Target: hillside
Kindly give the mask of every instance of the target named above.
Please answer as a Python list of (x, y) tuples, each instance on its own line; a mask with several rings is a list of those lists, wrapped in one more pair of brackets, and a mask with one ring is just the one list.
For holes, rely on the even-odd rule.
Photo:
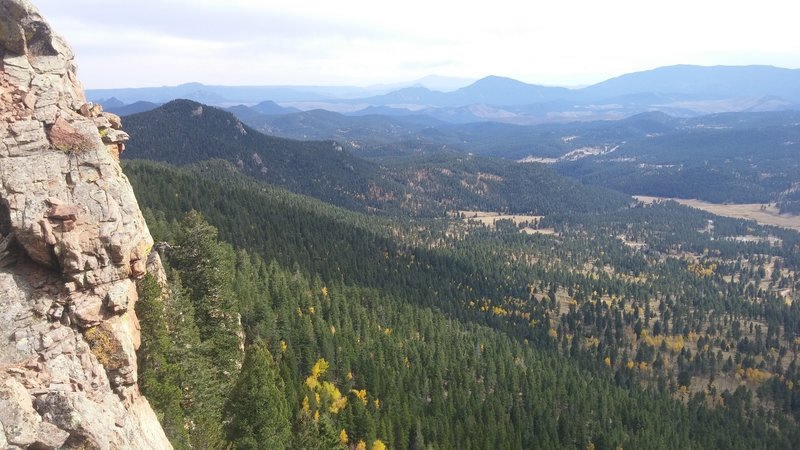
[(394, 117), (382, 116), (353, 117), (319, 110), (278, 116), (241, 117), (267, 133), (296, 138), (308, 137), (337, 139), (355, 155), (373, 158), (390, 166), (394, 157), (416, 155), (420, 157), (461, 153), (518, 160), (552, 163), (558, 172), (588, 184), (598, 185), (630, 194), (699, 199), (713, 202), (762, 203), (780, 203), (784, 211), (797, 210), (795, 192), (800, 179), (798, 175), (799, 130), (800, 115), (795, 111), (726, 113), (687, 118), (674, 117), (658, 112), (650, 112), (615, 121), (578, 122), (526, 126), (489, 122), (454, 125), (421, 116)]
[(314, 140), (334, 139), (353, 152), (359, 152), (366, 146), (373, 147), (406, 140), (415, 140), (423, 129), (443, 124), (442, 122), (426, 116), (410, 116), (390, 117), (372, 114), (368, 115), (350, 116), (323, 110), (314, 110), (276, 115), (260, 113), (257, 108), (237, 107), (228, 109), (246, 124), (265, 134), (295, 139)]
[(437, 155), (387, 159), (383, 162), (412, 193), (429, 197), (449, 210), (473, 210), (528, 214), (549, 214), (557, 212), (601, 212), (612, 211), (625, 207), (631, 200), (626, 196), (610, 190), (590, 188), (560, 176), (549, 167), (539, 164), (521, 164), (507, 160), (464, 155), (438, 154)]
[[(255, 178), (339, 205), (358, 209), (371, 208), (382, 209), (400, 208), (405, 200), (404, 189), (390, 179), (377, 165), (352, 156), (333, 141), (304, 142), (278, 138), (264, 135), (243, 124), (230, 113), (187, 100), (177, 100), (145, 113), (129, 116), (126, 121), (126, 126), (132, 136), (125, 154), (126, 158), (140, 158), (167, 162), (180, 165), (212, 159), (221, 159), (231, 162), (243, 172)], [(416, 204), (409, 208), (424, 208), (428, 206)]]
[[(461, 161), (452, 171), (446, 171), (447, 159), (441, 160), (437, 169), (425, 157), (389, 161), (385, 164), (364, 160), (343, 149), (334, 141), (299, 141), (266, 136), (243, 124), (231, 113), (189, 101), (173, 101), (155, 110), (126, 118), (126, 126), (132, 136), (124, 157), (130, 159), (146, 159), (182, 165), (217, 159), (226, 160), (252, 178), (351, 209), (396, 215), (443, 216), (448, 211), (463, 209), (485, 209), (547, 214), (556, 208), (574, 212), (599, 211), (624, 206), (626, 200), (621, 196), (600, 192), (559, 176), (551, 169), (538, 165), (522, 165), (485, 158), (451, 159), (453, 163)], [(293, 126), (322, 133), (355, 120), (365, 126), (371, 126), (369, 135), (383, 135), (390, 141), (394, 136), (384, 128), (392, 124), (378, 118), (370, 117), (350, 118), (333, 113), (319, 111), (274, 117)], [(427, 127), (428, 120), (404, 119), (393, 123), (403, 123), (410, 127)], [(427, 181), (421, 184), (421, 173)]]

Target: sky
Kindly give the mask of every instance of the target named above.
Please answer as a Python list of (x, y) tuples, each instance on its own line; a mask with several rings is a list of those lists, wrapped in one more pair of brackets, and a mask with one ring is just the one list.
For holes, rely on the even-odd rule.
[(326, 0), (31, 0), (55, 29), (73, 47), (84, 87), (92, 89), (175, 85), (188, 82), (223, 85), (340, 85), (365, 86), (412, 81), (430, 75), (476, 79), (491, 75), (511, 77), (528, 83), (572, 87), (592, 84), (621, 74), (675, 64), (723, 65), (763, 64), (800, 69), (800, 40), (796, 29), (800, 3), (792, 0), (659, 0), (493, 0), (489, 1), (413, 0), (396, 1)]

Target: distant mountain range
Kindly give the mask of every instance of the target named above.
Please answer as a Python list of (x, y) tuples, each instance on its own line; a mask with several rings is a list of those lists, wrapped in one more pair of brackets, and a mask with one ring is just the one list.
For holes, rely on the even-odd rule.
[(431, 75), (411, 82), (363, 87), (347, 86), (236, 86), (206, 85), (194, 82), (173, 86), (134, 88), (88, 89), (86, 95), (89, 100), (105, 104), (110, 102), (110, 106), (116, 107), (138, 101), (145, 101), (162, 104), (175, 99), (189, 99), (207, 104), (228, 106), (239, 103), (253, 104), (267, 100), (278, 102), (335, 102), (343, 100), (373, 96), (408, 87), (417, 87), (442, 91), (453, 91), (475, 81), (470, 79)]
[(433, 90), (431, 86), (455, 86), (467, 80), (432, 77), (413, 82), (365, 88), (341, 86), (210, 86), (194, 83), (171, 87), (87, 90), (87, 98), (105, 105), (106, 109), (124, 114), (143, 111), (142, 106), (151, 107), (179, 98), (225, 107), (244, 105), (261, 114), (275, 115), (296, 112), (291, 110), (323, 109), (355, 115), (426, 115), (446, 122), (457, 123), (488, 121), (522, 124), (622, 118), (649, 111), (660, 111), (678, 117), (688, 117), (721, 112), (800, 110), (800, 69), (788, 69), (769, 66), (703, 66), (677, 65), (623, 75), (580, 89), (534, 85), (503, 77), (489, 76), (454, 90)]

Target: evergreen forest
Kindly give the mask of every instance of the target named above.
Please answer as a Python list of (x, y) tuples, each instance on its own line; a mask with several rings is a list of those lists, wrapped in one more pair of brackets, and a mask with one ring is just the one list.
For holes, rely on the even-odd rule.
[[(428, 216), (344, 208), (251, 178), (233, 163), (211, 159), (178, 167), (159, 162), (128, 160), (124, 164), (166, 269), (163, 279), (153, 273), (140, 282), (137, 312), (141, 322), (140, 384), (176, 448), (298, 449), (677, 448), (795, 448), (800, 444), (797, 352), (800, 348), (800, 310), (797, 305), (800, 236), (796, 232), (713, 216), (670, 202), (649, 204), (612, 200), (585, 208), (580, 196), (563, 193), (564, 205), (533, 214), (482, 220), (469, 210)], [(428, 168), (445, 168), (443, 161), (425, 160)], [(454, 188), (439, 198), (467, 196)]]

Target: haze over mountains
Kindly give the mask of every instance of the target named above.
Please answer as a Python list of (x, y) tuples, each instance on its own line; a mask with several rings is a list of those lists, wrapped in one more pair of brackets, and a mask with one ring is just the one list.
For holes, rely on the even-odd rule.
[[(160, 104), (179, 97), (217, 106), (255, 105), (265, 101), (272, 101), (283, 107), (293, 107), (301, 110), (320, 109), (357, 115), (374, 114), (397, 116), (419, 114), (454, 123), (492, 121), (520, 124), (605, 119), (619, 119), (643, 112), (660, 111), (677, 117), (687, 117), (720, 112), (795, 110), (800, 104), (800, 70), (765, 66), (704, 66), (676, 65), (623, 75), (580, 89), (536, 85), (498, 76), (489, 76), (452, 91), (436, 90), (448, 85), (439, 78), (428, 78), (409, 83), (404, 87), (380, 86), (368, 88), (333, 86), (208, 86), (193, 82), (172, 87), (87, 90), (89, 100), (104, 104), (108, 110), (126, 113), (121, 108), (142, 101)], [(282, 114), (290, 111), (273, 110), (266, 114)], [(449, 85), (456, 86), (466, 80), (452, 80)]]

